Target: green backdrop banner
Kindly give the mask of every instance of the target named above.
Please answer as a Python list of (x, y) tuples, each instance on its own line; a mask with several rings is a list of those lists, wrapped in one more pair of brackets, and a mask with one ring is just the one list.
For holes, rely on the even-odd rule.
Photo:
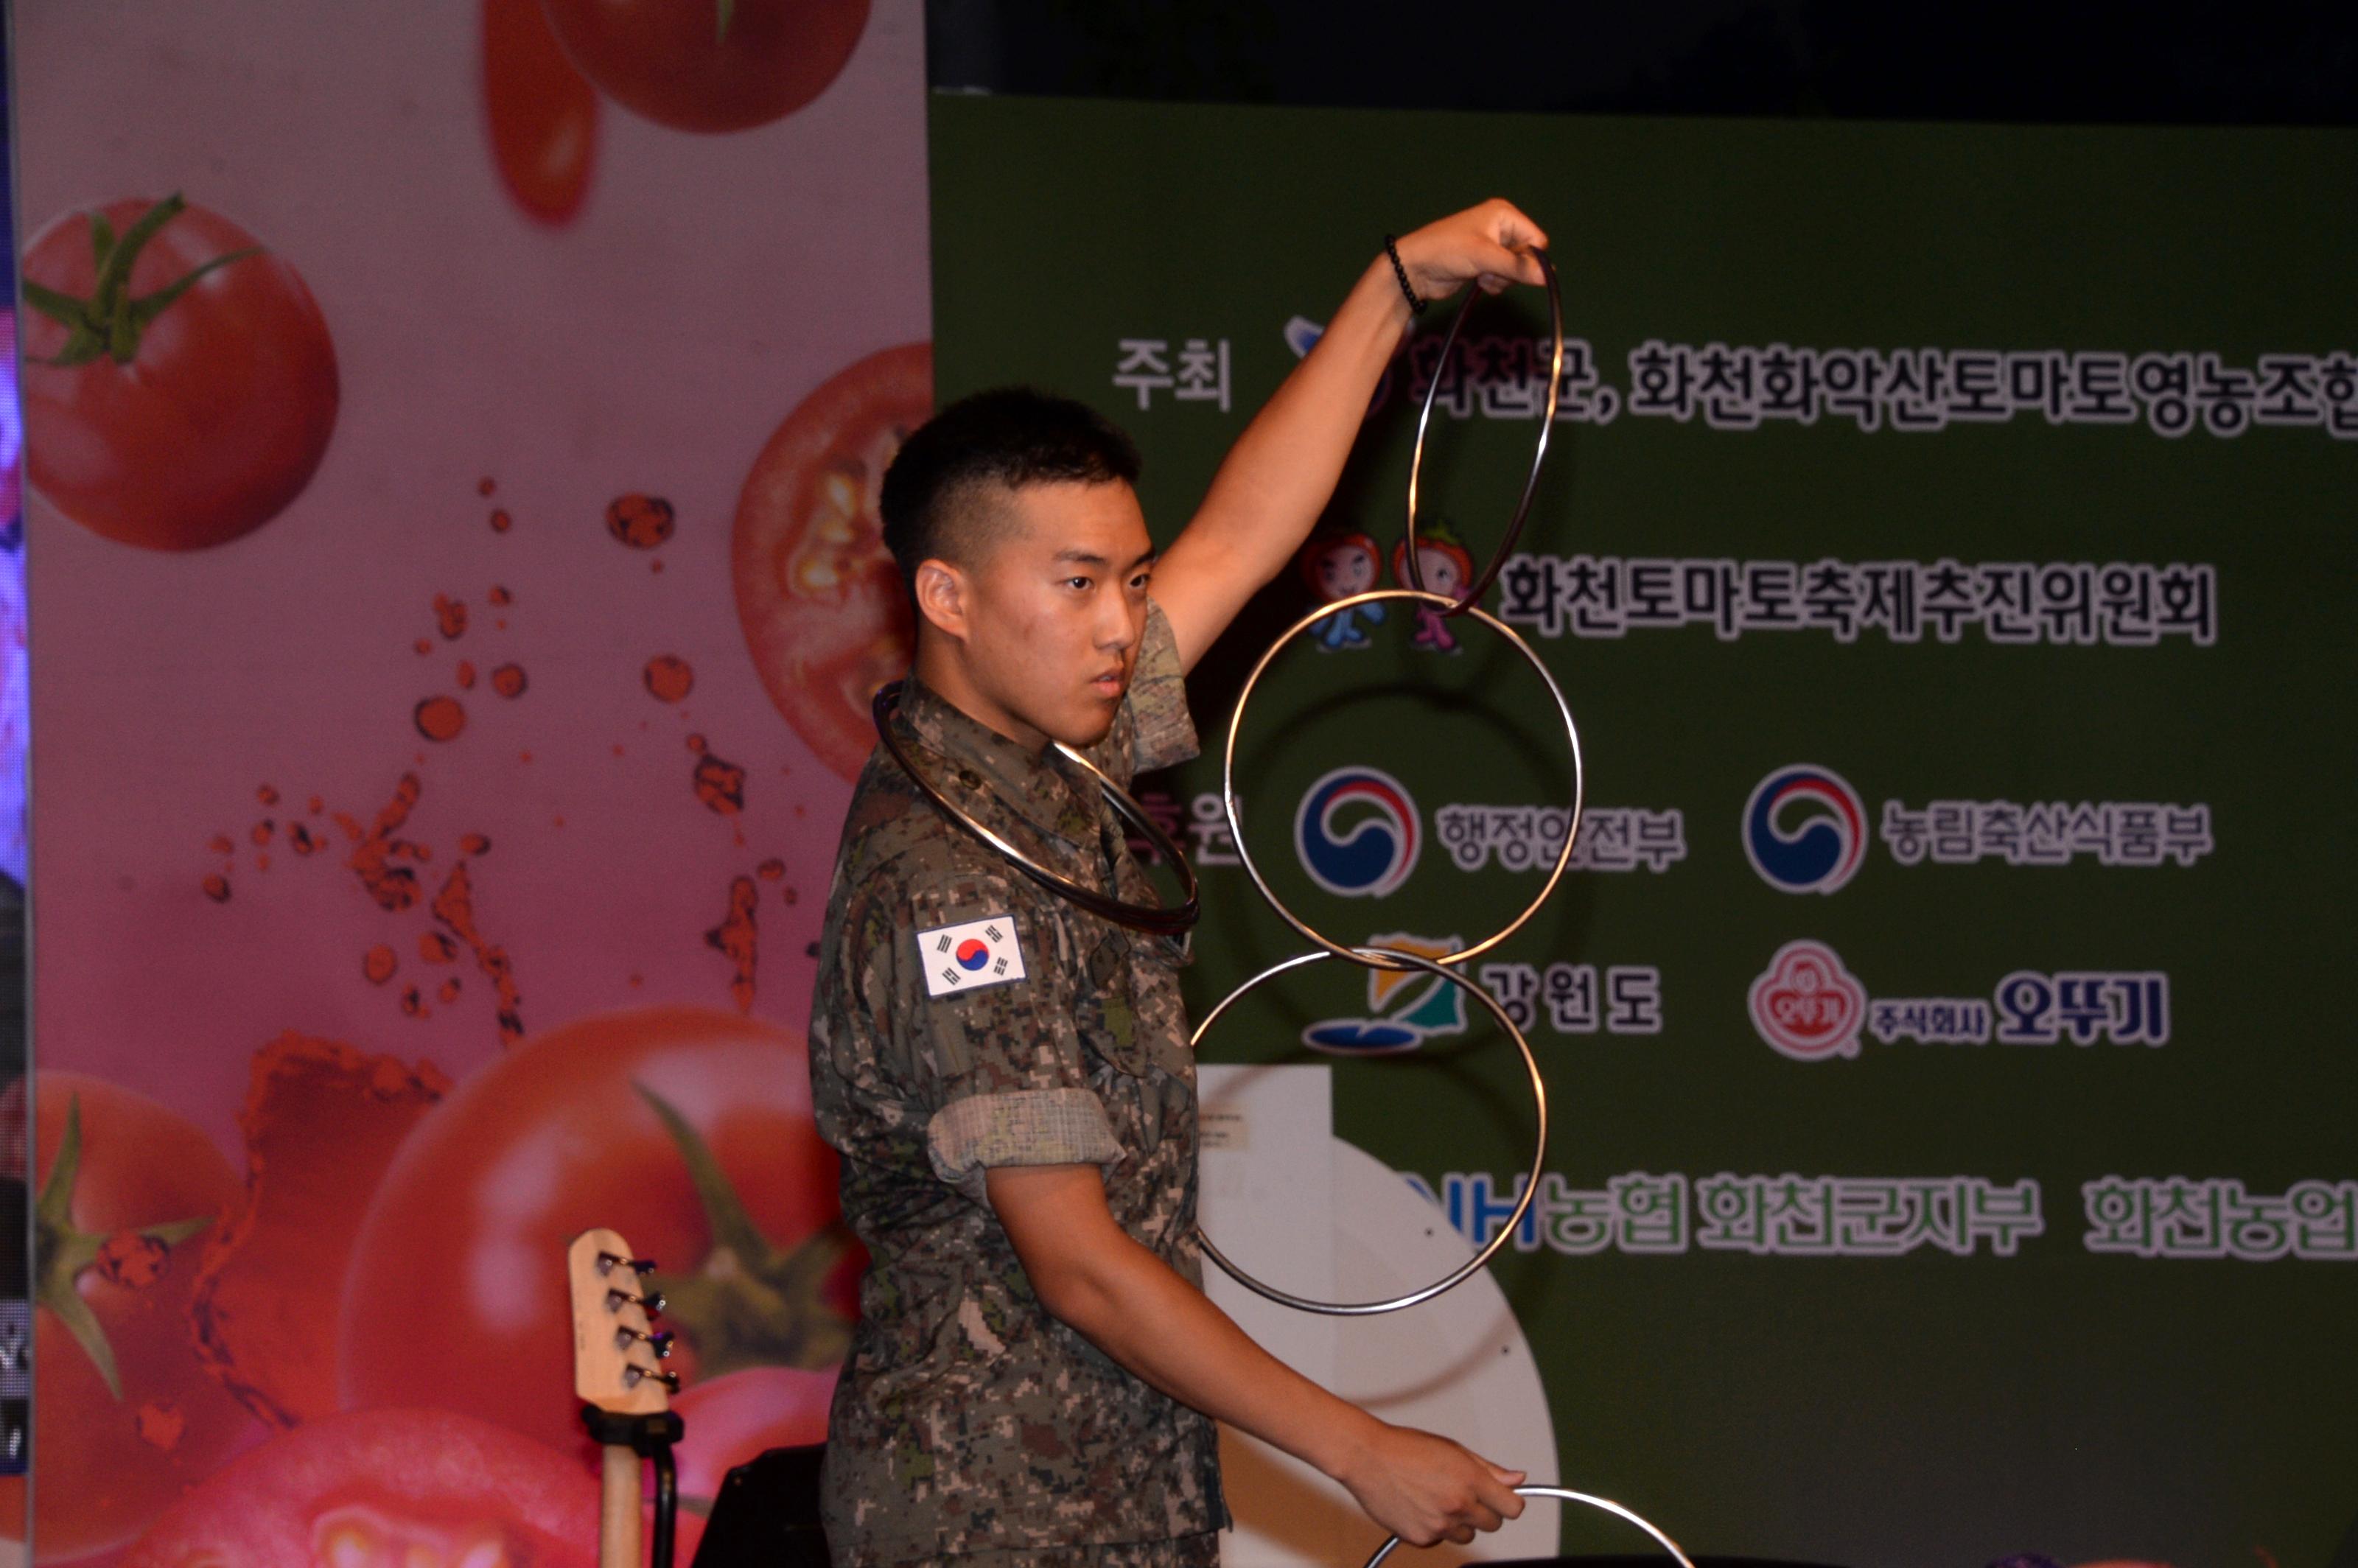
[[(1557, 1118), (1546, 1180), (1497, 1272), (1537, 1357), (1567, 1484), (1633, 1501), (1694, 1550), (1863, 1564), (1988, 1563), (2010, 1553), (2189, 1563), (2325, 1563), (2358, 1514), (2358, 1087), (2340, 964), (2349, 934), (2353, 497), (2358, 494), (2358, 302), (2340, 265), (2358, 238), (2358, 136), (1494, 117), (936, 98), (931, 113), (939, 394), (1026, 380), (1087, 398), (1140, 439), (1148, 517), (1166, 542), (1384, 232), (1503, 193), (1552, 233), (1570, 337), (1552, 458), (1531, 524), (1487, 604), (1528, 637), (1572, 698), (1591, 766), (1573, 875), (1536, 919), (1476, 967), (1541, 1051)], [(1493, 633), (1391, 608), (1325, 621), (1282, 654), (1247, 715), (1237, 755), (1247, 847), (1288, 905), (1336, 938), (1453, 946), (1496, 930), (1537, 891), (1565, 832), (1566, 747), (1539, 680)], [(1249, 974), (1308, 945), (1255, 894), (1218, 813), (1218, 752), (1243, 669), (1322, 596), (1396, 581), (1415, 408), (1438, 373), (1428, 503), (1463, 546), (1426, 557), (1444, 580), (1489, 557), (1523, 479), (1549, 374), (1541, 301), (1476, 305), (1463, 355), (1441, 366), (1437, 311), (1396, 363), (1304, 570), (1265, 592), (1195, 682), (1208, 757), (1170, 775), (1157, 801), (1194, 849), (1206, 891), (1191, 997), (1199, 1015)], [(1329, 966), (1260, 989), (1205, 1044), (1207, 1061), (1331, 1061), (1336, 1132), (1418, 1184), (1476, 1241), (1505, 1223), (1531, 1137), (1514, 1057), (1451, 989)]]

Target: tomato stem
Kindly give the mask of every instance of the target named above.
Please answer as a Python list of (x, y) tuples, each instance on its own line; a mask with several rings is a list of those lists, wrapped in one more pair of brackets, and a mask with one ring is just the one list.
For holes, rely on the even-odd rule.
[[(55, 1162), (35, 1205), (35, 1241), (37, 1266), (37, 1301), (64, 1325), (92, 1362), (118, 1403), (124, 1398), (118, 1366), (102, 1324), (77, 1287), (81, 1273), (99, 1263), (108, 1234), (83, 1231), (75, 1227), (70, 1214), (83, 1144), (78, 1093), (70, 1098), (67, 1122)], [(140, 1227), (135, 1234), (169, 1249), (193, 1237), (211, 1223), (211, 1216)]]
[(27, 304), (69, 330), (68, 341), (58, 355), (43, 362), (67, 369), (92, 362), (103, 353), (121, 365), (135, 360), (143, 331), (189, 288), (211, 273), (241, 260), (263, 254), (263, 247), (249, 247), (206, 261), (161, 290), (139, 299), (129, 296), (129, 276), (139, 254), (163, 227), (187, 209), (183, 196), (177, 192), (152, 206), (118, 238), (103, 212), (89, 213), (95, 281), (92, 297), (87, 301), (27, 279), (22, 284)]
[(733, 16), (735, 0), (716, 0), (716, 44), (725, 44)]
[(837, 1364), (849, 1347), (849, 1324), (823, 1295), (827, 1277), (849, 1249), (850, 1237), (840, 1222), (828, 1226), (790, 1249), (781, 1249), (762, 1234), (706, 1141), (678, 1110), (644, 1085), (633, 1085), (664, 1126), (679, 1152), (702, 1206), (712, 1238), (711, 1249), (695, 1271), (655, 1275), (671, 1316), (687, 1328), (701, 1375), (708, 1378), (742, 1368), (776, 1365), (812, 1368)]

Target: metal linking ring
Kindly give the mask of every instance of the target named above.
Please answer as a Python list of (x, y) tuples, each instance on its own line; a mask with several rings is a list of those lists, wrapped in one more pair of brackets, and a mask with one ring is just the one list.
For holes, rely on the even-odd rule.
[[(1530, 1078), (1536, 1110), (1537, 1136), (1529, 1174), (1512, 1211), (1495, 1236), (1474, 1257), (1443, 1279), (1393, 1299), (1352, 1303), (1324, 1303), (1302, 1297), (1259, 1281), (1223, 1255), (1198, 1226), (1197, 1234), (1206, 1255), (1238, 1282), (1266, 1298), (1300, 1310), (1338, 1316), (1371, 1315), (1414, 1305), (1443, 1293), (1478, 1271), (1510, 1240), (1539, 1188), (1545, 1158), (1547, 1111), (1544, 1081), (1531, 1045), (1503, 1007), (1487, 990), (1433, 960), (1398, 950), (1368, 947), (1341, 955), (1374, 967), (1421, 968), (1463, 988), (1483, 1004), (1517, 1045)], [(1284, 972), (1328, 958), (1327, 952), (1313, 951), (1285, 959), (1245, 981), (1211, 1011), (1196, 1027), (1189, 1044), (1196, 1049), (1208, 1031), (1233, 1004), (1260, 984)], [(1394, 962), (1375, 964), (1376, 954)]]
[(1526, 924), (1550, 897), (1570, 864), (1583, 809), (1585, 777), (1578, 730), (1567, 702), (1553, 676), (1529, 643), (1510, 627), (1476, 604), (1418, 589), (1395, 589), (1371, 590), (1328, 602), (1313, 610), (1282, 633), (1260, 657), (1240, 689), (1230, 724), (1223, 762), (1223, 797), (1228, 822), (1242, 865), (1265, 899), (1285, 921), (1328, 953), (1381, 968), (1396, 969), (1406, 967), (1386, 949), (1371, 950), (1388, 955), (1379, 959), (1359, 957), (1369, 950), (1336, 943), (1303, 921), (1279, 899), (1253, 859), (1243, 832), (1234, 780), (1235, 760), (1243, 716), (1260, 680), (1276, 655), (1293, 640), (1325, 617), (1368, 604), (1390, 600), (1405, 600), (1466, 613), (1501, 635), (1517, 649), (1544, 682), (1567, 734), (1572, 762), (1572, 798), (1564, 836), (1553, 866), (1537, 894), (1510, 924), (1480, 941), (1438, 959), (1439, 964), (1456, 964), (1495, 948)]
[(1059, 754), (1091, 776), (1119, 816), (1143, 835), (1181, 880), (1184, 899), (1176, 905), (1130, 904), (1074, 881), (1038, 862), (1005, 838), (946, 797), (921, 772), (891, 727), (903, 682), (894, 681), (879, 689), (872, 702), (872, 715), (880, 741), (921, 792), (955, 824), (1009, 860), (1017, 870), (1046, 890), (1106, 920), (1133, 929), (1165, 936), (1184, 935), (1198, 923), (1200, 908), (1196, 876), (1180, 849), (1133, 796), (1075, 750), (1059, 741), (1054, 745)]
[[(1541, 266), (1550, 304), (1553, 341), (1546, 405), (1529, 475), (1498, 550), (1484, 570), (1444, 614), (1454, 615), (1470, 610), (1485, 594), (1509, 557), (1532, 503), (1559, 405), (1562, 373), (1565, 351), (1563, 308), (1556, 272), (1543, 247), (1532, 246), (1530, 252)], [(1426, 590), (1418, 557), (1419, 481), (1431, 416), (1442, 373), (1479, 288), (1469, 284), (1465, 302), (1454, 315), (1427, 390), (1419, 418), (1409, 481), (1405, 555), (1410, 584), (1416, 589)]]
[[(1683, 1568), (1695, 1568), (1686, 1554), (1664, 1531), (1627, 1507), (1606, 1498), (1552, 1486), (1524, 1485), (1512, 1488), (1518, 1496), (1543, 1498), (1579, 1503), (1610, 1513), (1640, 1528)], [(1365, 1568), (1379, 1568), (1402, 1542), (1397, 1534), (1381, 1545), (1365, 1564)]]

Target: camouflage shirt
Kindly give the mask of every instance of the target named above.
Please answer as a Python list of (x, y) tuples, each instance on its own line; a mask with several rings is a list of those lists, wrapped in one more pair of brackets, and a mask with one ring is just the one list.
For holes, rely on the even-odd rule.
[[(994, 1165), (1097, 1163), (1117, 1223), (1191, 1281), (1201, 1281), (1195, 1229), (1196, 1102), (1174, 945), (1103, 921), (1042, 888), (946, 817), (880, 746), (859, 779), (844, 831), (822, 938), (810, 1039), (818, 1128), (842, 1153), (841, 1207), (870, 1253), (860, 1320), (834, 1400), (825, 1471), (825, 1523), (838, 1568), (862, 1568), (946, 1554), (1160, 1540), (1223, 1527), (1214, 1423), (1139, 1380), (1043, 1308), (985, 1195), (984, 1172)], [(968, 717), (911, 679), (895, 720), (903, 744), (937, 790), (1060, 874), (1136, 903), (1155, 897), (1095, 783), (1051, 752), (1037, 755)], [(1195, 755), (1196, 745), (1169, 622), (1152, 605), (1129, 697), (1089, 761), (1117, 781)]]

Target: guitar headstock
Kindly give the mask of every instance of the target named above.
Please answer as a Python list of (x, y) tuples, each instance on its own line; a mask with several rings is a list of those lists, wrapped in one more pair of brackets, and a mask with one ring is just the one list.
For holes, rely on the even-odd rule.
[(662, 1298), (644, 1290), (643, 1277), (654, 1264), (634, 1257), (625, 1240), (611, 1228), (596, 1228), (576, 1237), (568, 1249), (574, 1335), (576, 1393), (584, 1401), (617, 1414), (646, 1414), (665, 1411), (680, 1379), (660, 1365), (669, 1352), (672, 1335), (654, 1328), (652, 1318), (662, 1312)]

